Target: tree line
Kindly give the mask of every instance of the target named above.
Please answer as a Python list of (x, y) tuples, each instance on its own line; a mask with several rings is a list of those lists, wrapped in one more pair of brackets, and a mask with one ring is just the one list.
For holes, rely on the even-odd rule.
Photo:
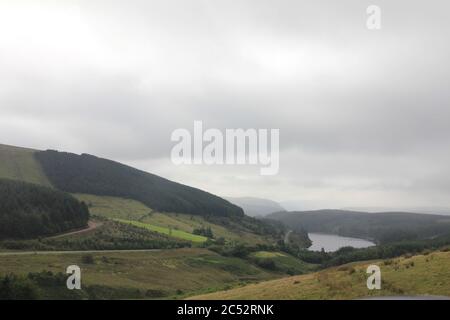
[(89, 212), (87, 206), (70, 195), (50, 188), (24, 182), (5, 179), (0, 179), (0, 239), (24, 239), (33, 238), (60, 233), (69, 230), (79, 228), (86, 226), (89, 218)]

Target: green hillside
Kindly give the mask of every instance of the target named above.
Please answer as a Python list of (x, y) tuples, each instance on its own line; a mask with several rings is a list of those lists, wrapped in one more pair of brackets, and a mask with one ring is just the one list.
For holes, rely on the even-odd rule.
[(244, 215), (242, 209), (221, 198), (207, 192), (168, 180), (158, 176), (109, 160), (85, 154), (81, 155), (54, 151), (41, 151), (0, 144), (0, 178), (4, 178), (28, 182), (56, 188), (71, 193), (78, 193), (125, 198), (138, 201), (157, 211), (164, 212), (175, 212), (207, 216), (240, 217)]
[(244, 242), (248, 244), (260, 244), (268, 242), (267, 235), (258, 234), (246, 227), (239, 221), (243, 219), (252, 219), (247, 217), (239, 218), (235, 221), (227, 218), (226, 226), (220, 224), (209, 221), (202, 216), (197, 215), (174, 213), (163, 213), (155, 211), (138, 201), (121, 198), (105, 196), (99, 196), (83, 194), (74, 194), (74, 196), (88, 205), (91, 214), (110, 219), (118, 219), (134, 221), (161, 228), (163, 229), (154, 228), (154, 231), (162, 230), (163, 234), (167, 235), (170, 229), (174, 232), (180, 231), (185, 233), (192, 234), (195, 229), (206, 228), (210, 228), (215, 238), (223, 238), (226, 240)]
[(135, 200), (116, 197), (91, 195), (87, 194), (73, 194), (74, 197), (86, 203), (91, 214), (110, 219), (123, 219), (140, 221), (154, 211), (140, 202)]
[(36, 150), (11, 146), (0, 144), (0, 178), (4, 178), (18, 180), (42, 185), (50, 187), (51, 184), (44, 173), (39, 163), (34, 156)]
[[(271, 300), (280, 299), (294, 300), (307, 299), (353, 299), (374, 296), (427, 295), (450, 296), (450, 252), (435, 252), (425, 255), (421, 255), (401, 257), (389, 260), (374, 261), (362, 263), (355, 263), (333, 268), (310, 274), (290, 277), (245, 286), (225, 291), (192, 297), (192, 299), (215, 299), (219, 300), (238, 299), (267, 299)], [(381, 290), (368, 290), (366, 285), (367, 277), (366, 271), (369, 264), (375, 264), (381, 267), (382, 281)]]
[(0, 242), (0, 256), (2, 251), (7, 251), (16, 250), (32, 252), (41, 251), (69, 251), (98, 250), (131, 250), (154, 249), (170, 249), (186, 247), (191, 247), (192, 243), (190, 242), (167, 236), (161, 233), (154, 232), (127, 224), (111, 220), (99, 220), (95, 219), (90, 221), (90, 229), (83, 229), (78, 232), (70, 232), (48, 237), (43, 237), (38, 239), (16, 240), (7, 239)]
[[(38, 289), (37, 298), (101, 298), (132, 299), (181, 298), (190, 295), (216, 291), (251, 282), (279, 278), (281, 274), (268, 271), (251, 264), (244, 260), (232, 257), (224, 257), (205, 249), (181, 249), (140, 252), (115, 252), (71, 253), (61, 254), (57, 253), (12, 255), (7, 255), (0, 253), (0, 286), (2, 278), (12, 272), (18, 277), (33, 278), (37, 277), (32, 273), (40, 273), (45, 270), (44, 274), (53, 273), (37, 285)], [(82, 291), (70, 291), (66, 289), (65, 275), (59, 283), (54, 275), (58, 273), (64, 273), (67, 266), (77, 263), (82, 269)], [(31, 287), (36, 281), (28, 281)]]
[(258, 265), (264, 268), (269, 270), (283, 272), (291, 275), (298, 274), (302, 274), (316, 270), (317, 270), (317, 265), (307, 263), (293, 256), (283, 252), (261, 251), (257, 251), (259, 252), (254, 252), (249, 255), (249, 260)]
[(244, 214), (242, 209), (221, 198), (207, 192), (171, 181), (149, 173), (109, 160), (85, 154), (80, 155), (49, 150), (35, 153), (35, 156), (41, 165), (46, 175), (54, 186), (59, 189), (71, 193), (79, 193), (127, 198), (139, 201), (156, 211), (186, 213), (207, 216), (242, 217)]
[[(162, 242), (165, 238), (155, 240), (149, 247), (153, 248), (157, 242), (162, 249), (173, 245), (172, 240), (188, 240), (199, 243), (206, 240), (204, 232), (211, 230), (214, 239), (246, 243), (252, 245), (275, 242), (282, 230), (271, 225), (244, 215), (242, 209), (215, 195), (193, 188), (108, 160), (84, 154), (78, 155), (53, 151), (40, 151), (12, 146), (0, 145), (0, 178), (29, 182), (38, 185), (54, 188), (63, 192), (68, 192), (87, 204), (91, 214), (112, 220), (117, 219), (125, 220), (130, 223), (165, 236), (169, 240), (166, 246)], [(82, 240), (78, 243), (61, 244), (47, 243), (18, 243), (16, 237), (5, 230), (0, 237), (8, 241), (14, 239), (15, 243), (3, 243), (1, 247), (16, 248), (50, 248), (83, 247), (90, 248), (97, 247), (95, 241)], [(28, 235), (21, 231), (19, 238), (30, 238), (40, 235), (45, 235), (67, 230), (74, 225), (68, 223), (66, 228), (50, 228), (44, 232), (28, 230)], [(146, 241), (126, 243), (125, 248), (134, 245), (139, 248), (150, 241), (146, 237)], [(101, 235), (102, 247), (108, 247), (114, 240)], [(24, 226), (16, 221), (14, 227), (14, 233)], [(121, 239), (123, 232), (115, 233)], [(46, 224), (60, 224), (51, 221)], [(32, 225), (29, 221), (25, 225)]]
[(116, 219), (116, 221), (127, 224), (137, 227), (146, 229), (155, 232), (179, 239), (184, 240), (191, 241), (195, 243), (201, 243), (206, 242), (208, 238), (198, 235), (193, 234), (179, 230), (155, 225), (138, 221), (126, 220), (120, 219)]
[[(84, 154), (80, 156), (74, 154), (51, 151), (40, 151), (12, 146), (0, 145), (0, 178), (4, 178), (28, 182), (49, 187), (74, 194), (74, 196), (87, 203), (92, 214), (111, 219), (119, 219), (142, 222), (163, 234), (168, 234), (167, 230), (176, 230), (180, 234), (193, 233), (197, 229), (205, 227), (212, 228), (215, 236), (244, 240), (250, 240), (254, 243), (262, 242), (260, 236), (251, 231), (255, 227), (261, 229), (261, 225), (249, 220), (243, 214), (242, 209), (215, 195), (156, 176), (121, 164), (116, 162)], [(243, 218), (246, 223), (240, 223)], [(192, 237), (198, 240), (201, 237)], [(205, 219), (216, 221), (214, 223)], [(232, 233), (229, 229), (235, 229)]]

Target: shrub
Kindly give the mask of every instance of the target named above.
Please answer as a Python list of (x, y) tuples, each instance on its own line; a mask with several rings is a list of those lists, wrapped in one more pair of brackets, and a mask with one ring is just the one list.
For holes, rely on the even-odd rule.
[(386, 260), (382, 263), (387, 266), (388, 265), (392, 265), (394, 263), (393, 260), (390, 259)]
[(31, 300), (39, 298), (38, 290), (36, 286), (28, 279), (11, 274), (0, 278), (0, 300)]
[(271, 270), (273, 271), (277, 269), (277, 267), (274, 261), (270, 259), (256, 259), (254, 260), (255, 264), (264, 269)]
[(82, 256), (82, 263), (87, 264), (93, 264), (95, 263), (94, 258), (91, 254), (86, 254)]

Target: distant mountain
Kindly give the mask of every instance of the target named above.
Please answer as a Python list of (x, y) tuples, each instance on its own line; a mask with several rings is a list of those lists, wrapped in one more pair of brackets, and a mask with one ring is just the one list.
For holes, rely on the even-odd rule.
[(186, 213), (196, 215), (226, 217), (239, 217), (244, 216), (243, 209), (219, 197), (204, 191), (168, 180), (158, 176), (109, 160), (86, 154), (79, 155), (71, 153), (61, 152), (49, 150), (41, 151), (4, 145), (0, 145), (0, 178), (5, 178), (29, 182), (52, 187), (70, 193), (81, 193), (104, 196), (122, 197), (140, 201), (152, 209), (162, 212)]
[(345, 236), (363, 238), (373, 240), (382, 243), (404, 240), (410, 240), (423, 239), (445, 234), (450, 234), (450, 217), (441, 215), (421, 214), (402, 212), (384, 212), (372, 213), (341, 210), (317, 210), (313, 211), (281, 212), (271, 214), (266, 217), (280, 222), (294, 230), (305, 230), (309, 232), (316, 232), (334, 234)]
[(280, 204), (276, 202), (271, 200), (252, 197), (224, 197), (229, 201), (244, 209), (245, 214), (249, 216), (255, 217), (260, 216), (264, 216), (268, 214), (281, 211), (286, 211)]
[(350, 207), (342, 208), (342, 210), (359, 211), (370, 212), (374, 213), (379, 212), (407, 212), (423, 214), (449, 215), (450, 215), (450, 207), (426, 206), (421, 207)]

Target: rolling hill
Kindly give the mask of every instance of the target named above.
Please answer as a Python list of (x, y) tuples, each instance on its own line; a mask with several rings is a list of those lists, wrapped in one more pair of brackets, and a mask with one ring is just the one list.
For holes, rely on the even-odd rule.
[(209, 216), (243, 216), (243, 209), (219, 197), (204, 191), (168, 180), (158, 176), (109, 160), (85, 154), (79, 155), (64, 152), (50, 151), (43, 151), (4, 145), (0, 145), (0, 177), (29, 182), (55, 188), (70, 193), (79, 193), (126, 198), (139, 201), (155, 210), (165, 212), (175, 212)]
[(109, 160), (85, 154), (80, 155), (49, 150), (38, 152), (34, 154), (52, 185), (61, 190), (71, 193), (79, 193), (127, 198), (139, 201), (156, 211), (185, 213), (209, 216), (244, 216), (242, 209), (217, 196), (201, 190), (177, 183), (143, 171)]
[[(82, 298), (97, 299), (130, 299), (181, 298), (188, 295), (217, 291), (243, 283), (279, 278), (283, 274), (270, 272), (238, 258), (221, 256), (208, 250), (199, 248), (131, 252), (102, 252), (84, 253), (80, 252), (66, 253), (27, 254), (19, 255), (0, 253), (0, 286), (5, 276), (9, 275), (13, 272), (18, 277), (31, 278), (33, 274), (45, 271), (47, 277), (37, 284), (41, 293), (35, 298), (54, 299), (78, 299)], [(58, 282), (57, 272), (64, 272), (66, 267), (72, 264), (78, 264), (83, 269), (83, 281), (82, 290), (67, 290), (65, 283), (66, 277)], [(86, 261), (86, 257), (90, 257), (90, 261)]]
[[(424, 255), (406, 256), (393, 259), (349, 264), (324, 270), (319, 272), (309, 274), (290, 277), (253, 284), (225, 291), (192, 297), (189, 299), (221, 300), (260, 299), (274, 300), (333, 299), (354, 299), (375, 296), (401, 296), (406, 295), (410, 296), (423, 295), (450, 296), (450, 252), (445, 250), (431, 253)], [(366, 274), (367, 266), (372, 264), (378, 265), (381, 270), (382, 281), (380, 290), (368, 290), (366, 284), (368, 275)]]
[[(88, 205), (89, 210), (93, 215), (118, 222), (131, 224), (146, 230), (180, 240), (190, 240), (197, 243), (205, 242), (206, 238), (196, 233), (211, 229), (215, 238), (222, 238), (228, 241), (245, 242), (252, 245), (262, 243), (273, 242), (272, 234), (282, 232), (279, 228), (244, 215), (241, 208), (219, 197), (204, 191), (167, 180), (158, 176), (138, 170), (120, 163), (86, 154), (79, 155), (55, 151), (44, 151), (1, 145), (0, 150), (0, 177), (29, 182), (71, 194)], [(96, 243), (83, 241), (83, 245), (94, 248)]]
[(244, 242), (248, 244), (258, 244), (267, 242), (262, 234), (256, 234), (253, 229), (249, 229), (244, 221), (254, 226), (262, 222), (254, 221), (248, 217), (239, 217), (234, 219), (222, 218), (218, 221), (198, 215), (174, 213), (164, 213), (155, 211), (138, 201), (129, 199), (114, 197), (89, 195), (83, 194), (74, 194), (74, 196), (88, 205), (90, 211), (93, 215), (109, 219), (117, 220), (117, 219), (134, 221), (146, 224), (147, 227), (157, 230), (161, 228), (163, 233), (167, 234), (169, 230), (177, 231), (192, 234), (195, 229), (210, 228), (215, 238), (223, 238), (230, 241), (235, 241)]

